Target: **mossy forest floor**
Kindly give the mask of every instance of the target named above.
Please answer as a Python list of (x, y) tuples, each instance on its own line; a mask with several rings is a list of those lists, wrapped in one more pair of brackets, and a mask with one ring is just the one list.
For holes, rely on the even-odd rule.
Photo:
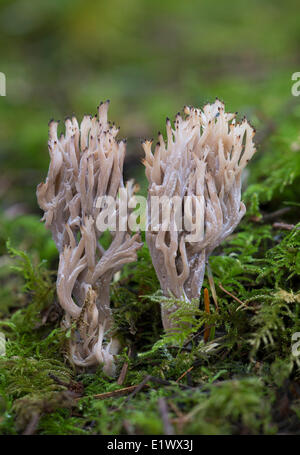
[[(203, 288), (207, 288), (210, 296), (210, 315), (205, 311), (202, 295), (199, 301), (199, 307), (192, 316), (184, 306), (177, 315), (184, 328), (175, 336), (162, 335), (159, 304), (162, 298), (146, 245), (139, 253), (139, 261), (126, 267), (112, 286), (111, 299), (118, 332), (125, 348), (117, 358), (117, 378), (106, 377), (100, 368), (86, 371), (74, 368), (66, 361), (66, 346), (70, 333), (63, 331), (60, 325), (62, 315), (55, 292), (55, 271), (57, 267), (57, 254), (50, 236), (35, 215), (20, 216), (12, 221), (4, 215), (0, 223), (1, 241), (9, 240), (2, 252), (0, 274), (1, 285), (0, 328), (0, 434), (131, 434), (163, 434), (167, 432), (177, 434), (300, 434), (300, 347), (292, 352), (293, 335), (300, 331), (300, 226), (299, 222), (300, 180), (300, 108), (295, 104), (286, 117), (261, 139), (255, 159), (245, 177), (245, 189), (243, 198), (247, 205), (247, 214), (236, 231), (217, 249), (209, 260), (213, 281), (206, 276)], [(26, 239), (26, 252), (15, 245), (20, 238)], [(185, 323), (193, 317), (195, 322), (188, 330)], [(212, 282), (215, 286), (218, 310), (214, 301)], [(209, 339), (205, 344), (204, 333)]]

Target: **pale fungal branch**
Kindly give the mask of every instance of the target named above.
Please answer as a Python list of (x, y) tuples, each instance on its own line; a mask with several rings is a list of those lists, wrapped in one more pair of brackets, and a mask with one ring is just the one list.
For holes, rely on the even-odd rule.
[[(146, 237), (153, 263), (163, 291), (166, 296), (171, 294), (177, 299), (189, 302), (199, 297), (203, 281), (206, 263), (210, 254), (236, 227), (245, 213), (246, 208), (241, 199), (241, 173), (255, 152), (253, 138), (255, 131), (245, 119), (240, 123), (236, 123), (235, 114), (225, 112), (224, 104), (217, 99), (214, 104), (207, 104), (202, 110), (185, 106), (184, 115), (176, 114), (174, 130), (168, 118), (166, 126), (167, 140), (166, 144), (160, 132), (154, 153), (152, 153), (152, 141), (145, 141), (143, 145), (145, 156), (144, 162), (146, 175), (149, 183), (148, 196), (148, 223)], [(175, 305), (172, 309), (162, 306), (163, 325), (167, 330), (175, 326), (170, 315), (179, 308)], [(169, 202), (159, 205), (159, 214), (154, 214), (152, 208), (156, 198), (166, 198)], [(164, 217), (168, 211), (170, 215), (167, 230)], [(179, 198), (181, 204), (174, 203), (174, 198)], [(184, 213), (184, 224), (180, 221)]]
[(130, 231), (117, 229), (111, 233), (112, 239), (110, 246), (105, 250), (99, 242), (104, 233), (96, 222), (97, 218), (105, 210), (97, 202), (101, 197), (110, 196), (115, 202), (115, 211), (119, 216), (119, 191), (125, 192), (128, 199), (134, 197), (134, 188), (131, 182), (124, 186), (123, 181), (123, 165), (126, 146), (125, 142), (116, 140), (118, 129), (107, 121), (108, 101), (99, 105), (98, 116), (84, 116), (80, 126), (74, 116), (65, 120), (65, 134), (58, 137), (57, 132), (58, 123), (52, 120), (49, 125), (49, 143), (50, 164), (46, 182), (39, 185), (37, 189), (38, 203), (44, 211), (45, 226), (50, 229), (60, 255), (57, 282), (57, 291), (60, 304), (65, 312), (64, 324), (69, 329), (76, 322), (76, 329), (70, 341), (70, 361), (82, 367), (103, 363), (105, 371), (109, 374), (114, 374), (114, 355), (117, 351), (118, 343), (114, 338), (104, 341), (113, 324), (109, 295), (110, 283), (114, 274), (125, 264), (136, 260), (136, 251), (140, 246), (138, 233), (131, 237)]

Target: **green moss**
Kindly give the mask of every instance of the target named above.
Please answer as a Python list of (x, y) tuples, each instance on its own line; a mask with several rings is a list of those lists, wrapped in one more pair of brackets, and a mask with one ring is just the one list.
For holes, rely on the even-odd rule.
[[(184, 303), (174, 316), (182, 327), (178, 333), (163, 334), (160, 316), (160, 302), (167, 300), (162, 296), (146, 244), (138, 253), (138, 261), (125, 267), (111, 286), (111, 297), (116, 329), (124, 347), (117, 359), (117, 375), (127, 363), (127, 374), (121, 386), (115, 378), (107, 378), (100, 369), (74, 370), (64, 358), (68, 334), (60, 327), (61, 315), (55, 292), (55, 273), (57, 257), (49, 236), (41, 230), (37, 219), (19, 219), (14, 227), (8, 223), (0, 236), (10, 235), (15, 248), (9, 244), (0, 267), (1, 295), (0, 312), (1, 316), (0, 331), (5, 335), (5, 355), (0, 357), (0, 433), (13, 434), (33, 431), (39, 434), (158, 434), (164, 433), (164, 424), (159, 408), (159, 399), (164, 398), (168, 406), (170, 422), (177, 434), (270, 434), (278, 432), (299, 432), (299, 402), (300, 358), (292, 355), (292, 335), (300, 330), (300, 296), (298, 284), (300, 272), (299, 187), (300, 154), (290, 148), (296, 137), (296, 121), (298, 113), (294, 111), (265, 145), (265, 152), (257, 154), (256, 160), (250, 168), (249, 185), (244, 198), (248, 205), (247, 215), (238, 228), (214, 253), (209, 260), (218, 300), (218, 310), (211, 299), (211, 313), (206, 314), (202, 298), (188, 308)], [(148, 376), (148, 386), (133, 396), (112, 396), (101, 399), (101, 395), (141, 383)], [(295, 224), (292, 230), (275, 228), (273, 221)], [(206, 327), (211, 329), (209, 343), (204, 343), (203, 334)], [(18, 226), (25, 231), (27, 242), (20, 241)], [(204, 285), (212, 296), (209, 278), (205, 276)], [(36, 237), (27, 234), (36, 227)], [(276, 212), (289, 206), (289, 211)]]

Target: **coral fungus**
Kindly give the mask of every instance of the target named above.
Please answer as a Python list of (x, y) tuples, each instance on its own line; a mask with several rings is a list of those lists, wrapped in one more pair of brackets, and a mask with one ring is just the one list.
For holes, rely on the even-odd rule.
[[(144, 141), (146, 175), (149, 183), (148, 198), (148, 226), (146, 237), (153, 263), (163, 291), (166, 296), (172, 295), (177, 299), (191, 302), (194, 298), (199, 298), (207, 260), (212, 252), (236, 227), (245, 213), (245, 206), (241, 200), (241, 173), (255, 152), (253, 140), (254, 130), (245, 119), (240, 123), (236, 123), (235, 114), (225, 112), (224, 104), (217, 99), (214, 104), (207, 104), (202, 110), (188, 107), (184, 109), (185, 117), (178, 114), (175, 119), (175, 128), (172, 129), (171, 122), (167, 118), (167, 144), (160, 133), (154, 154), (151, 149), (151, 141)], [(168, 330), (174, 326), (171, 316), (178, 308), (178, 303), (171, 306), (162, 305), (162, 318), (164, 327)], [(184, 226), (181, 220), (184, 213)], [(156, 203), (157, 197), (161, 203)]]
[(70, 361), (80, 366), (88, 366), (99, 363), (104, 364), (104, 369), (109, 375), (114, 373), (114, 356), (118, 348), (118, 341), (111, 336), (105, 344), (104, 338), (112, 326), (112, 314), (110, 306), (109, 290), (112, 277), (123, 265), (136, 259), (136, 252), (140, 245), (137, 234), (131, 236), (128, 230), (122, 230), (117, 227), (115, 232), (111, 232), (112, 241), (106, 250), (100, 242), (104, 233), (96, 221), (104, 209), (104, 205), (96, 202), (107, 195), (115, 200), (115, 210), (119, 212), (118, 194), (120, 189), (126, 192), (129, 199), (133, 197), (134, 189), (131, 181), (124, 187), (122, 174), (126, 145), (124, 141), (117, 142), (116, 137), (119, 129), (108, 123), (107, 116), (109, 101), (99, 104), (98, 117), (84, 116), (80, 126), (74, 116), (65, 120), (65, 135), (57, 136), (57, 122), (51, 121), (49, 125), (49, 151), (51, 160), (46, 181), (37, 187), (37, 196), (40, 207), (44, 210), (44, 219), (46, 227), (50, 229), (59, 252), (59, 263), (57, 281), (57, 292), (60, 304), (65, 311), (64, 324), (67, 328), (73, 327), (69, 350)]

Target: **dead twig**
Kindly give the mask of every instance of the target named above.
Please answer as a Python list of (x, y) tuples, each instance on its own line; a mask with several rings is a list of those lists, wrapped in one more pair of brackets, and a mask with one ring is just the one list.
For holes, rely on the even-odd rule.
[(254, 309), (248, 306), (237, 297), (235, 296), (224, 288), (221, 283), (217, 284), (219, 285), (220, 289), (235, 300), (239, 303), (240, 303), (240, 307), (238, 307), (236, 311), (237, 311), (242, 307), (252, 310)]
[(215, 285), (211, 268), (209, 262), (207, 264), (207, 274), (210, 286), (213, 299), (217, 311), (219, 310), (218, 305), (217, 293), (216, 292)]
[(191, 370), (195, 367), (193, 366), (192, 366), (182, 374), (176, 381), (176, 383), (177, 383), (191, 371), (193, 371)]
[(128, 362), (125, 362), (122, 367), (119, 377), (117, 381), (117, 384), (121, 386), (124, 382), (125, 381), (128, 369)]
[(286, 214), (287, 213), (291, 210), (291, 207), (286, 207), (282, 208), (273, 212), (263, 215), (262, 221), (269, 221), (273, 219), (274, 219)]
[(135, 388), (133, 391), (125, 401), (126, 402), (127, 402), (131, 399), (138, 393), (146, 386), (149, 387), (149, 385), (147, 385), (147, 383), (151, 377), (150, 375), (147, 375), (145, 379), (137, 386)]
[(135, 386), (135, 388), (131, 394), (126, 398), (125, 402), (127, 402), (130, 400), (145, 387), (145, 386), (150, 387), (147, 383), (149, 382), (153, 382), (160, 385), (173, 385), (170, 382), (159, 378), (154, 377), (150, 375), (147, 375), (143, 381), (137, 386)]
[[(129, 394), (133, 394), (134, 392), (134, 396), (140, 390), (143, 388), (147, 387), (148, 388), (149, 387), (146, 383), (141, 386), (141, 384), (127, 387), (110, 392), (107, 392), (99, 394), (93, 395), (93, 398), (102, 400), (105, 399), (118, 397), (123, 396)], [(140, 389), (137, 391), (136, 393), (136, 389)]]
[[(117, 385), (122, 385), (124, 382), (125, 381), (128, 370), (129, 363), (128, 362), (124, 362), (124, 363), (121, 370), (117, 383), (119, 384)], [(129, 346), (128, 351), (128, 358), (130, 359), (132, 356), (132, 348), (133, 347)]]
[(158, 408), (162, 419), (164, 431), (164, 435), (174, 435), (174, 429), (170, 421), (169, 416), (168, 406), (166, 401), (164, 397), (160, 397), (158, 401)]
[[(150, 386), (146, 383), (151, 382), (152, 382), (161, 386), (172, 386), (175, 384), (171, 382), (160, 378), (159, 378), (149, 375), (147, 375), (142, 382), (138, 385), (137, 386), (133, 386), (134, 388), (132, 392), (126, 399), (124, 403), (126, 403), (129, 401), (138, 393), (145, 387), (149, 388)], [(181, 384), (177, 384), (183, 389), (190, 389), (191, 387)]]
[[(148, 374), (141, 383), (137, 385), (130, 386), (110, 392), (101, 393), (101, 394), (92, 395), (92, 398), (102, 400), (112, 398), (121, 397), (119, 396), (129, 395), (121, 405), (125, 404), (133, 398), (137, 394), (142, 390), (151, 388), (148, 382), (153, 382), (159, 385), (170, 386), (175, 385), (170, 382), (162, 379), (154, 377)], [(190, 389), (190, 387), (183, 385), (179, 384), (180, 387), (186, 389)], [(76, 397), (76, 399), (83, 398), (88, 398), (89, 396), (83, 397)]]
[[(271, 226), (275, 229), (278, 229), (291, 231), (292, 230), (296, 227), (295, 226), (294, 224), (289, 224), (281, 222), (276, 222)], [(296, 228), (299, 229), (300, 229), (300, 227)]]
[[(204, 290), (204, 302), (205, 312), (208, 314), (210, 314), (210, 303), (208, 290), (206, 287)], [(210, 329), (208, 325), (206, 323), (205, 327), (204, 336), (204, 343), (207, 343), (208, 339), (209, 341), (210, 333)]]

